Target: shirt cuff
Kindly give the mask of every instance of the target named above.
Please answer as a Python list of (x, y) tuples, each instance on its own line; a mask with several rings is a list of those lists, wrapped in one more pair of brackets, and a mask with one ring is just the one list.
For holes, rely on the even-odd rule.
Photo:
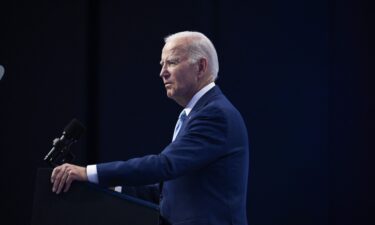
[(97, 166), (95, 165), (88, 165), (86, 169), (86, 171), (88, 179), (89, 182), (98, 184), (100, 182), (98, 181)]

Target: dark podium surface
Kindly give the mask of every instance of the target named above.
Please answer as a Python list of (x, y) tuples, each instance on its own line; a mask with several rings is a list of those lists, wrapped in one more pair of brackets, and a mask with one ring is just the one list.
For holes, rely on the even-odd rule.
[(158, 206), (150, 202), (145, 201), (129, 196), (112, 191), (94, 184), (90, 184), (85, 182), (73, 182), (69, 191), (58, 195), (52, 192), (52, 185), (50, 182), (50, 176), (53, 169), (47, 168), (39, 168), (37, 174), (33, 205), (32, 225), (122, 225), (157, 225), (159, 222), (159, 210)]

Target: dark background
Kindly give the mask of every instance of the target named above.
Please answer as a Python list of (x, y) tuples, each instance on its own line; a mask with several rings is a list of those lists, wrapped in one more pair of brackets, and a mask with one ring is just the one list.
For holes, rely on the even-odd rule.
[(50, 149), (53, 138), (60, 136), (65, 125), (74, 117), (85, 123), (88, 131), (73, 148), (79, 165), (122, 159), (159, 152), (170, 142), (174, 126), (181, 108), (167, 97), (159, 76), (161, 51), (164, 36), (182, 30), (195, 30), (203, 32), (213, 41), (219, 54), (220, 70), (217, 83), (242, 114), (248, 127), (251, 150), (248, 201), (248, 220), (251, 225), (331, 224), (344, 225), (374, 224), (373, 169), (374, 92), (371, 81), (374, 74), (372, 9), (367, 1), (333, 0), (302, 1), (298, 0), (232, 1), (109, 1), (88, 0), (72, 1), (33, 1), (1, 0), (0, 5), (0, 63), (6, 70), (0, 85), (0, 124), (1, 218), (11, 224), (30, 224), (36, 169), (45, 166), (42, 159)]

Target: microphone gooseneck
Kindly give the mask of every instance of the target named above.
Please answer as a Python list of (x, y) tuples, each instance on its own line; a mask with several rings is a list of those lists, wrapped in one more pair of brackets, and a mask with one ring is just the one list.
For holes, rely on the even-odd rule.
[(70, 162), (74, 157), (70, 150), (70, 146), (78, 140), (86, 130), (84, 126), (77, 119), (73, 119), (64, 129), (62, 136), (60, 138), (56, 138), (53, 142), (53, 146), (52, 148), (44, 158), (44, 162), (45, 161), (51, 165), (54, 166), (60, 165), (67, 162)]

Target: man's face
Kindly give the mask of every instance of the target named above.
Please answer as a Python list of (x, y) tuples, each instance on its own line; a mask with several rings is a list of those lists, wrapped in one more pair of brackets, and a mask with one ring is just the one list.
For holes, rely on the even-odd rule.
[(190, 63), (188, 52), (184, 48), (184, 44), (183, 40), (173, 40), (167, 43), (166, 43), (162, 51), (161, 62), (162, 70), (161, 68), (160, 76), (163, 80), (167, 93), (168, 97), (175, 100), (179, 105), (185, 106), (197, 91), (198, 83), (197, 75), (198, 71), (198, 65)]

